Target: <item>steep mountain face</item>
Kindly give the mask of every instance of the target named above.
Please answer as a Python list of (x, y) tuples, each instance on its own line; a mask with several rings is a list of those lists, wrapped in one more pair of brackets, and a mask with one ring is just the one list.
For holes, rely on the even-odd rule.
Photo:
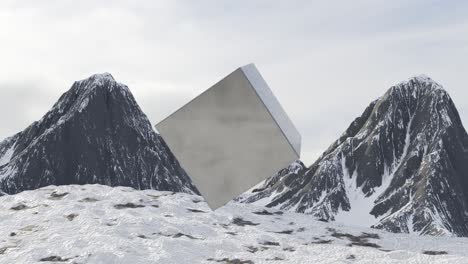
[(370, 226), (388, 231), (436, 235), (449, 234), (460, 236), (468, 236), (468, 136), (462, 124), (458, 113), (449, 95), (441, 86), (425, 76), (418, 76), (394, 86), (383, 96), (370, 104), (361, 116), (354, 120), (342, 136), (328, 148), (316, 162), (309, 168), (298, 162), (285, 169), (265, 182), (263, 186), (240, 199), (244, 202), (263, 204), (269, 207), (275, 207), (313, 215), (324, 220), (337, 220), (348, 224)]
[(111, 75), (106, 73), (94, 75), (87, 79), (75, 82), (69, 91), (62, 95), (60, 99), (44, 117), (21, 132), (0, 142), (0, 190), (11, 194), (48, 185), (85, 184), (102, 184), (112, 186), (128, 186), (139, 189), (152, 189), (190, 193), (197, 192), (186, 174), (161, 138), (153, 129), (145, 114), (140, 109), (127, 86), (116, 82)]

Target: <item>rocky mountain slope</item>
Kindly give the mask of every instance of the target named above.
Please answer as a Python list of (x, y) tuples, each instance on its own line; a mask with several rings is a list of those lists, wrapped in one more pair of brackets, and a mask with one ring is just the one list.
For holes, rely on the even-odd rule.
[(186, 174), (161, 138), (153, 129), (145, 114), (140, 109), (127, 86), (116, 82), (111, 75), (106, 73), (94, 75), (87, 79), (75, 82), (69, 91), (62, 95), (50, 111), (39, 121), (35, 122), (23, 131), (0, 142), (0, 191), (12, 194), (49, 185), (84, 184), (98, 183), (113, 186), (128, 186), (139, 189), (151, 189), (187, 192), (197, 192)]
[(379, 230), (346, 227), (338, 224), (316, 221), (307, 215), (264, 208), (246, 204), (230, 203), (213, 213), (200, 196), (151, 190), (140, 191), (126, 187), (111, 187), (100, 185), (69, 185), (65, 186), (50, 186), (17, 194), (0, 197), (0, 263), (163, 263), (252, 264), (267, 263), (468, 263), (467, 238), (435, 237), (421, 237), (405, 234), (393, 234)]
[(426, 76), (417, 76), (392, 87), (380, 98), (370, 104), (361, 116), (355, 119), (341, 137), (331, 145), (309, 169), (298, 161), (265, 182), (263, 186), (244, 196), (240, 201), (314, 215), (323, 220), (334, 220), (354, 225), (369, 226), (395, 232), (399, 232), (436, 235), (449, 234), (460, 236), (468, 236), (468, 136), (462, 124), (456, 108), (448, 93), (438, 84)]

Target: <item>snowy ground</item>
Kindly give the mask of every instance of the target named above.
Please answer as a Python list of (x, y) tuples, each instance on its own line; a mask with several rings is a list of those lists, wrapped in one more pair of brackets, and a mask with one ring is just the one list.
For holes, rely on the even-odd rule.
[(140, 191), (122, 187), (114, 188), (97, 185), (50, 187), (24, 192), (17, 195), (0, 197), (0, 263), (237, 263), (435, 263), (468, 263), (468, 239), (444, 237), (421, 237), (386, 233), (377, 230), (344, 226), (334, 223), (319, 222), (306, 215), (279, 211), (250, 205), (233, 203), (212, 212), (199, 196), (148, 190)]

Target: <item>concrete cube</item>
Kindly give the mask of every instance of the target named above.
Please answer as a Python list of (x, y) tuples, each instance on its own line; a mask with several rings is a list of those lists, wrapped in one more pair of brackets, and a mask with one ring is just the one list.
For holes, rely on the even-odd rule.
[(262, 77), (254, 65), (250, 64), (236, 70), (155, 126), (172, 151), (212, 209), (216, 209), (254, 186), (300, 157), (301, 137)]

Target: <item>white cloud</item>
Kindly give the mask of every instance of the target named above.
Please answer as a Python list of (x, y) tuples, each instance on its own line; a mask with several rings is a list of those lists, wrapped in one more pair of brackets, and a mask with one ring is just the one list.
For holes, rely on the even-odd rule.
[[(457, 104), (464, 123), (468, 125), (468, 105), (464, 100), (468, 94), (465, 84), (468, 70), (468, 17), (468, 5), (459, 1), (329, 1), (325, 2), (305, 1), (182, 1), (48, 1), (3, 1), (0, 5), (0, 117), (3, 125), (0, 129), (0, 138), (8, 136), (41, 117), (59, 96), (69, 88), (74, 81), (98, 72), (111, 72), (118, 81), (128, 84), (138, 101), (154, 124), (237, 67), (251, 62), (255, 63), (303, 135), (304, 161), (309, 164), (336, 139), (356, 116), (360, 115), (369, 102), (381, 95), (392, 85), (413, 75), (425, 73), (445, 86)], [(28, 103), (9, 103), (23, 101)]]

